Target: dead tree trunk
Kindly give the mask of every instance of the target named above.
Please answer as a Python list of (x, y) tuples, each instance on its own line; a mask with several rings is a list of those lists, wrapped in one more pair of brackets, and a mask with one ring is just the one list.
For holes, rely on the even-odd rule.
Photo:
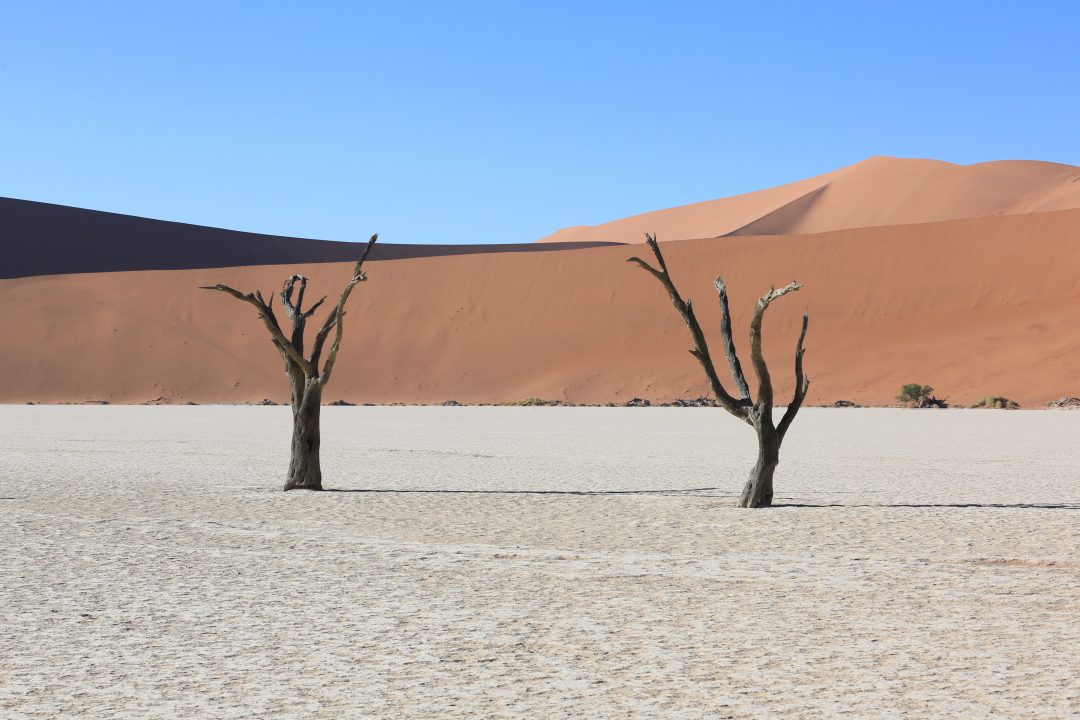
[[(307, 281), (303, 276), (293, 275), (287, 279), (280, 293), (282, 304), (291, 321), (291, 333), (286, 336), (272, 309), (273, 295), (267, 302), (259, 291), (245, 294), (225, 285), (205, 286), (201, 289), (221, 291), (254, 306), (271, 336), (271, 341), (281, 356), (290, 383), (293, 426), (290, 461), (284, 490), (302, 489), (322, 490), (320, 457), (320, 417), (322, 394), (334, 368), (342, 337), (346, 302), (356, 284), (367, 279), (361, 267), (379, 236), (373, 234), (355, 266), (351, 280), (347, 283), (336, 306), (332, 309), (314, 339), (310, 355), (305, 357), (305, 323), (325, 300), (325, 296), (306, 310), (302, 308)], [(335, 333), (325, 361), (321, 363), (321, 354), (332, 329)]]
[(293, 427), (290, 461), (285, 487), (286, 491), (294, 489), (322, 490), (322, 481), (320, 459), (320, 419), (322, 388), (317, 382), (310, 382), (307, 388), (302, 389), (299, 402), (294, 402), (292, 407)]
[(737, 398), (728, 393), (717, 373), (704, 335), (694, 313), (691, 301), (683, 299), (671, 279), (655, 236), (647, 233), (646, 241), (655, 256), (658, 268), (636, 257), (628, 258), (651, 274), (664, 286), (673, 304), (687, 325), (696, 346), (690, 352), (702, 366), (716, 399), (725, 410), (754, 428), (758, 441), (758, 459), (740, 496), (739, 507), (754, 508), (771, 506), (773, 498), (773, 477), (778, 464), (781, 444), (805, 397), (810, 382), (803, 372), (804, 341), (808, 324), (808, 315), (803, 315), (801, 330), (795, 353), (795, 389), (793, 397), (778, 425), (773, 423), (773, 389), (769, 372), (762, 353), (762, 323), (765, 311), (772, 302), (785, 294), (799, 290), (802, 286), (794, 282), (780, 289), (773, 288), (757, 301), (750, 327), (750, 344), (751, 362), (758, 380), (757, 400), (753, 400), (733, 340), (727, 291), (722, 279), (718, 277), (715, 282), (721, 310), (721, 334), (727, 361), (739, 394)]
[(779, 461), (780, 440), (772, 423), (759, 423), (755, 429), (758, 437), (758, 455), (757, 460), (740, 495), (739, 507), (752, 508), (771, 506), (773, 497), (773, 477)]

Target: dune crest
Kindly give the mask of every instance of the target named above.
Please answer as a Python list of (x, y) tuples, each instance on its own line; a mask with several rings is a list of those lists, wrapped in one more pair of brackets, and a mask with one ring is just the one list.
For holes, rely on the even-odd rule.
[[(290, 263), (344, 262), (357, 260), (364, 244), (251, 233), (8, 198), (0, 199), (0, 275), (0, 279), (58, 274), (144, 270), (168, 270)], [(559, 250), (573, 245), (559, 242), (554, 248), (530, 244), (448, 245), (387, 243), (376, 246), (373, 257), (385, 259), (499, 252), (527, 252)], [(583, 246), (593, 246), (597, 243), (584, 242)]]
[(776, 235), (809, 234), (845, 229), (934, 222), (946, 220), (1042, 212), (1080, 208), (1080, 167), (1037, 161), (1000, 161), (963, 165), (931, 160), (875, 156), (850, 166), (798, 182), (726, 198), (645, 213), (594, 226), (578, 226), (553, 233), (537, 242), (572, 240), (640, 243), (645, 232), (656, 232), (663, 241), (730, 235)]

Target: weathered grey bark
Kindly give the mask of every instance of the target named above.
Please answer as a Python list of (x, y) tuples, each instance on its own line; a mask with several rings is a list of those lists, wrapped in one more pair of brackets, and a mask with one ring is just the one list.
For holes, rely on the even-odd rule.
[(318, 381), (305, 382), (306, 387), (300, 388), (300, 399), (292, 405), (293, 427), (290, 462), (284, 490), (301, 489), (322, 490), (322, 479), (320, 459), (320, 417), (322, 389)]
[(739, 393), (738, 399), (728, 393), (720, 380), (710, 355), (705, 337), (695, 316), (690, 301), (682, 298), (672, 281), (655, 236), (647, 233), (646, 241), (656, 258), (658, 267), (654, 267), (637, 257), (628, 258), (660, 281), (686, 324), (696, 346), (690, 351), (702, 366), (713, 392), (721, 406), (728, 412), (753, 427), (758, 439), (758, 459), (740, 496), (738, 506), (746, 508), (766, 507), (773, 503), (773, 479), (778, 462), (781, 444), (806, 395), (809, 383), (803, 372), (804, 341), (808, 325), (808, 315), (803, 315), (801, 331), (795, 352), (795, 388), (793, 397), (778, 425), (773, 422), (773, 389), (770, 374), (762, 353), (762, 323), (766, 309), (773, 301), (786, 294), (800, 289), (801, 285), (794, 282), (780, 289), (775, 288), (757, 301), (750, 327), (751, 363), (758, 380), (757, 401), (753, 400), (733, 340), (727, 290), (721, 278), (715, 280), (721, 311), (721, 335), (728, 365)]
[(759, 447), (757, 460), (741, 493), (738, 507), (753, 508), (771, 506), (773, 497), (773, 479), (776, 468), (779, 462), (780, 441), (776, 432), (762, 423), (756, 428)]
[[(306, 322), (325, 301), (325, 296), (305, 311), (302, 306), (308, 279), (295, 274), (287, 279), (280, 293), (281, 300), (292, 326), (290, 336), (285, 335), (272, 309), (273, 297), (267, 302), (259, 291), (245, 294), (225, 285), (205, 286), (201, 289), (221, 291), (254, 306), (271, 336), (272, 342), (281, 355), (290, 384), (293, 427), (290, 461), (284, 490), (302, 489), (322, 490), (322, 479), (320, 457), (320, 416), (322, 395), (336, 361), (342, 336), (346, 302), (354, 287), (367, 278), (361, 267), (379, 236), (373, 234), (355, 266), (352, 277), (345, 287), (336, 306), (332, 309), (314, 339), (310, 356), (304, 356)], [(335, 334), (325, 361), (320, 364), (323, 349), (332, 329)]]

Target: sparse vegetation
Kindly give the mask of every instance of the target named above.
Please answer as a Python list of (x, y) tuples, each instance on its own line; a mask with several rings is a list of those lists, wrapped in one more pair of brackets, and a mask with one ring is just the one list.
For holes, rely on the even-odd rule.
[(928, 385), (922, 385), (913, 383), (903, 385), (900, 394), (895, 398), (900, 402), (914, 408), (947, 408), (948, 406), (944, 399), (939, 399), (933, 395), (934, 388)]
[(903, 385), (899, 395), (895, 398), (899, 401), (905, 403), (916, 403), (932, 394), (934, 388), (928, 385), (923, 385), (911, 383)]
[(702, 397), (688, 399), (682, 398), (678, 398), (671, 402), (669, 406), (676, 407), (714, 407), (718, 404), (713, 400), (705, 396), (700, 396)]
[(805, 397), (810, 382), (803, 373), (804, 341), (808, 324), (808, 315), (803, 315), (801, 329), (795, 351), (795, 382), (793, 396), (778, 425), (773, 422), (773, 387), (762, 349), (762, 324), (765, 311), (773, 301), (802, 287), (796, 281), (778, 289), (774, 287), (757, 301), (750, 325), (749, 339), (752, 365), (758, 380), (758, 398), (753, 401), (733, 340), (727, 290), (721, 278), (717, 277), (714, 284), (718, 294), (721, 313), (721, 334), (728, 363), (739, 397), (732, 396), (721, 382), (710, 354), (705, 337), (689, 300), (684, 300), (672, 281), (655, 236), (646, 233), (646, 242), (656, 258), (657, 268), (637, 257), (628, 258), (660, 282), (691, 333), (695, 346), (690, 352), (702, 366), (717, 402), (728, 412), (754, 428), (758, 441), (758, 459), (740, 495), (738, 507), (753, 508), (771, 506), (773, 498), (773, 477), (779, 461), (780, 446)]
[(504, 402), (502, 405), (507, 406), (523, 407), (544, 406), (554, 406), (563, 405), (562, 401), (556, 400), (547, 400), (534, 397), (531, 397), (520, 400)]
[(971, 406), (973, 408), (1002, 409), (1020, 409), (1019, 403), (1008, 398), (1000, 396), (987, 396)]

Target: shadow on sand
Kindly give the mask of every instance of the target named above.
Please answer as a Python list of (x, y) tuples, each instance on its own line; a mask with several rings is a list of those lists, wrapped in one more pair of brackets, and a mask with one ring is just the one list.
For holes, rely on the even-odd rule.
[[(390, 494), (398, 493), (433, 494), (478, 494), (501, 495), (568, 495), (572, 496), (639, 495), (685, 496), (691, 493), (696, 493), (719, 490), (719, 488), (692, 488), (661, 490), (620, 490), (598, 491), (560, 490), (509, 490), (455, 489), (352, 489), (327, 488), (323, 492), (332, 492)], [(727, 495), (693, 495), (697, 497), (730, 497)]]
[(1080, 510), (1080, 504), (1070, 503), (1017, 503), (1013, 504), (1001, 503), (868, 503), (864, 504), (848, 503), (824, 503), (820, 504), (806, 503), (777, 503), (772, 507), (823, 508), (843, 507), (850, 508), (969, 508), (992, 509), (1049, 509)]
[[(572, 490), (510, 490), (452, 489), (328, 488), (324, 492), (387, 494), (471, 494), (494, 495), (555, 495), (578, 496), (615, 496), (638, 495), (685, 497), (725, 498), (734, 500), (736, 496), (729, 493), (719, 494), (697, 494), (721, 490), (714, 487), (650, 490), (618, 490), (594, 491)], [(771, 508), (968, 508), (991, 509), (1041, 509), (1080, 510), (1080, 504), (1074, 503), (848, 503), (803, 503), (782, 501), (774, 504)]]

